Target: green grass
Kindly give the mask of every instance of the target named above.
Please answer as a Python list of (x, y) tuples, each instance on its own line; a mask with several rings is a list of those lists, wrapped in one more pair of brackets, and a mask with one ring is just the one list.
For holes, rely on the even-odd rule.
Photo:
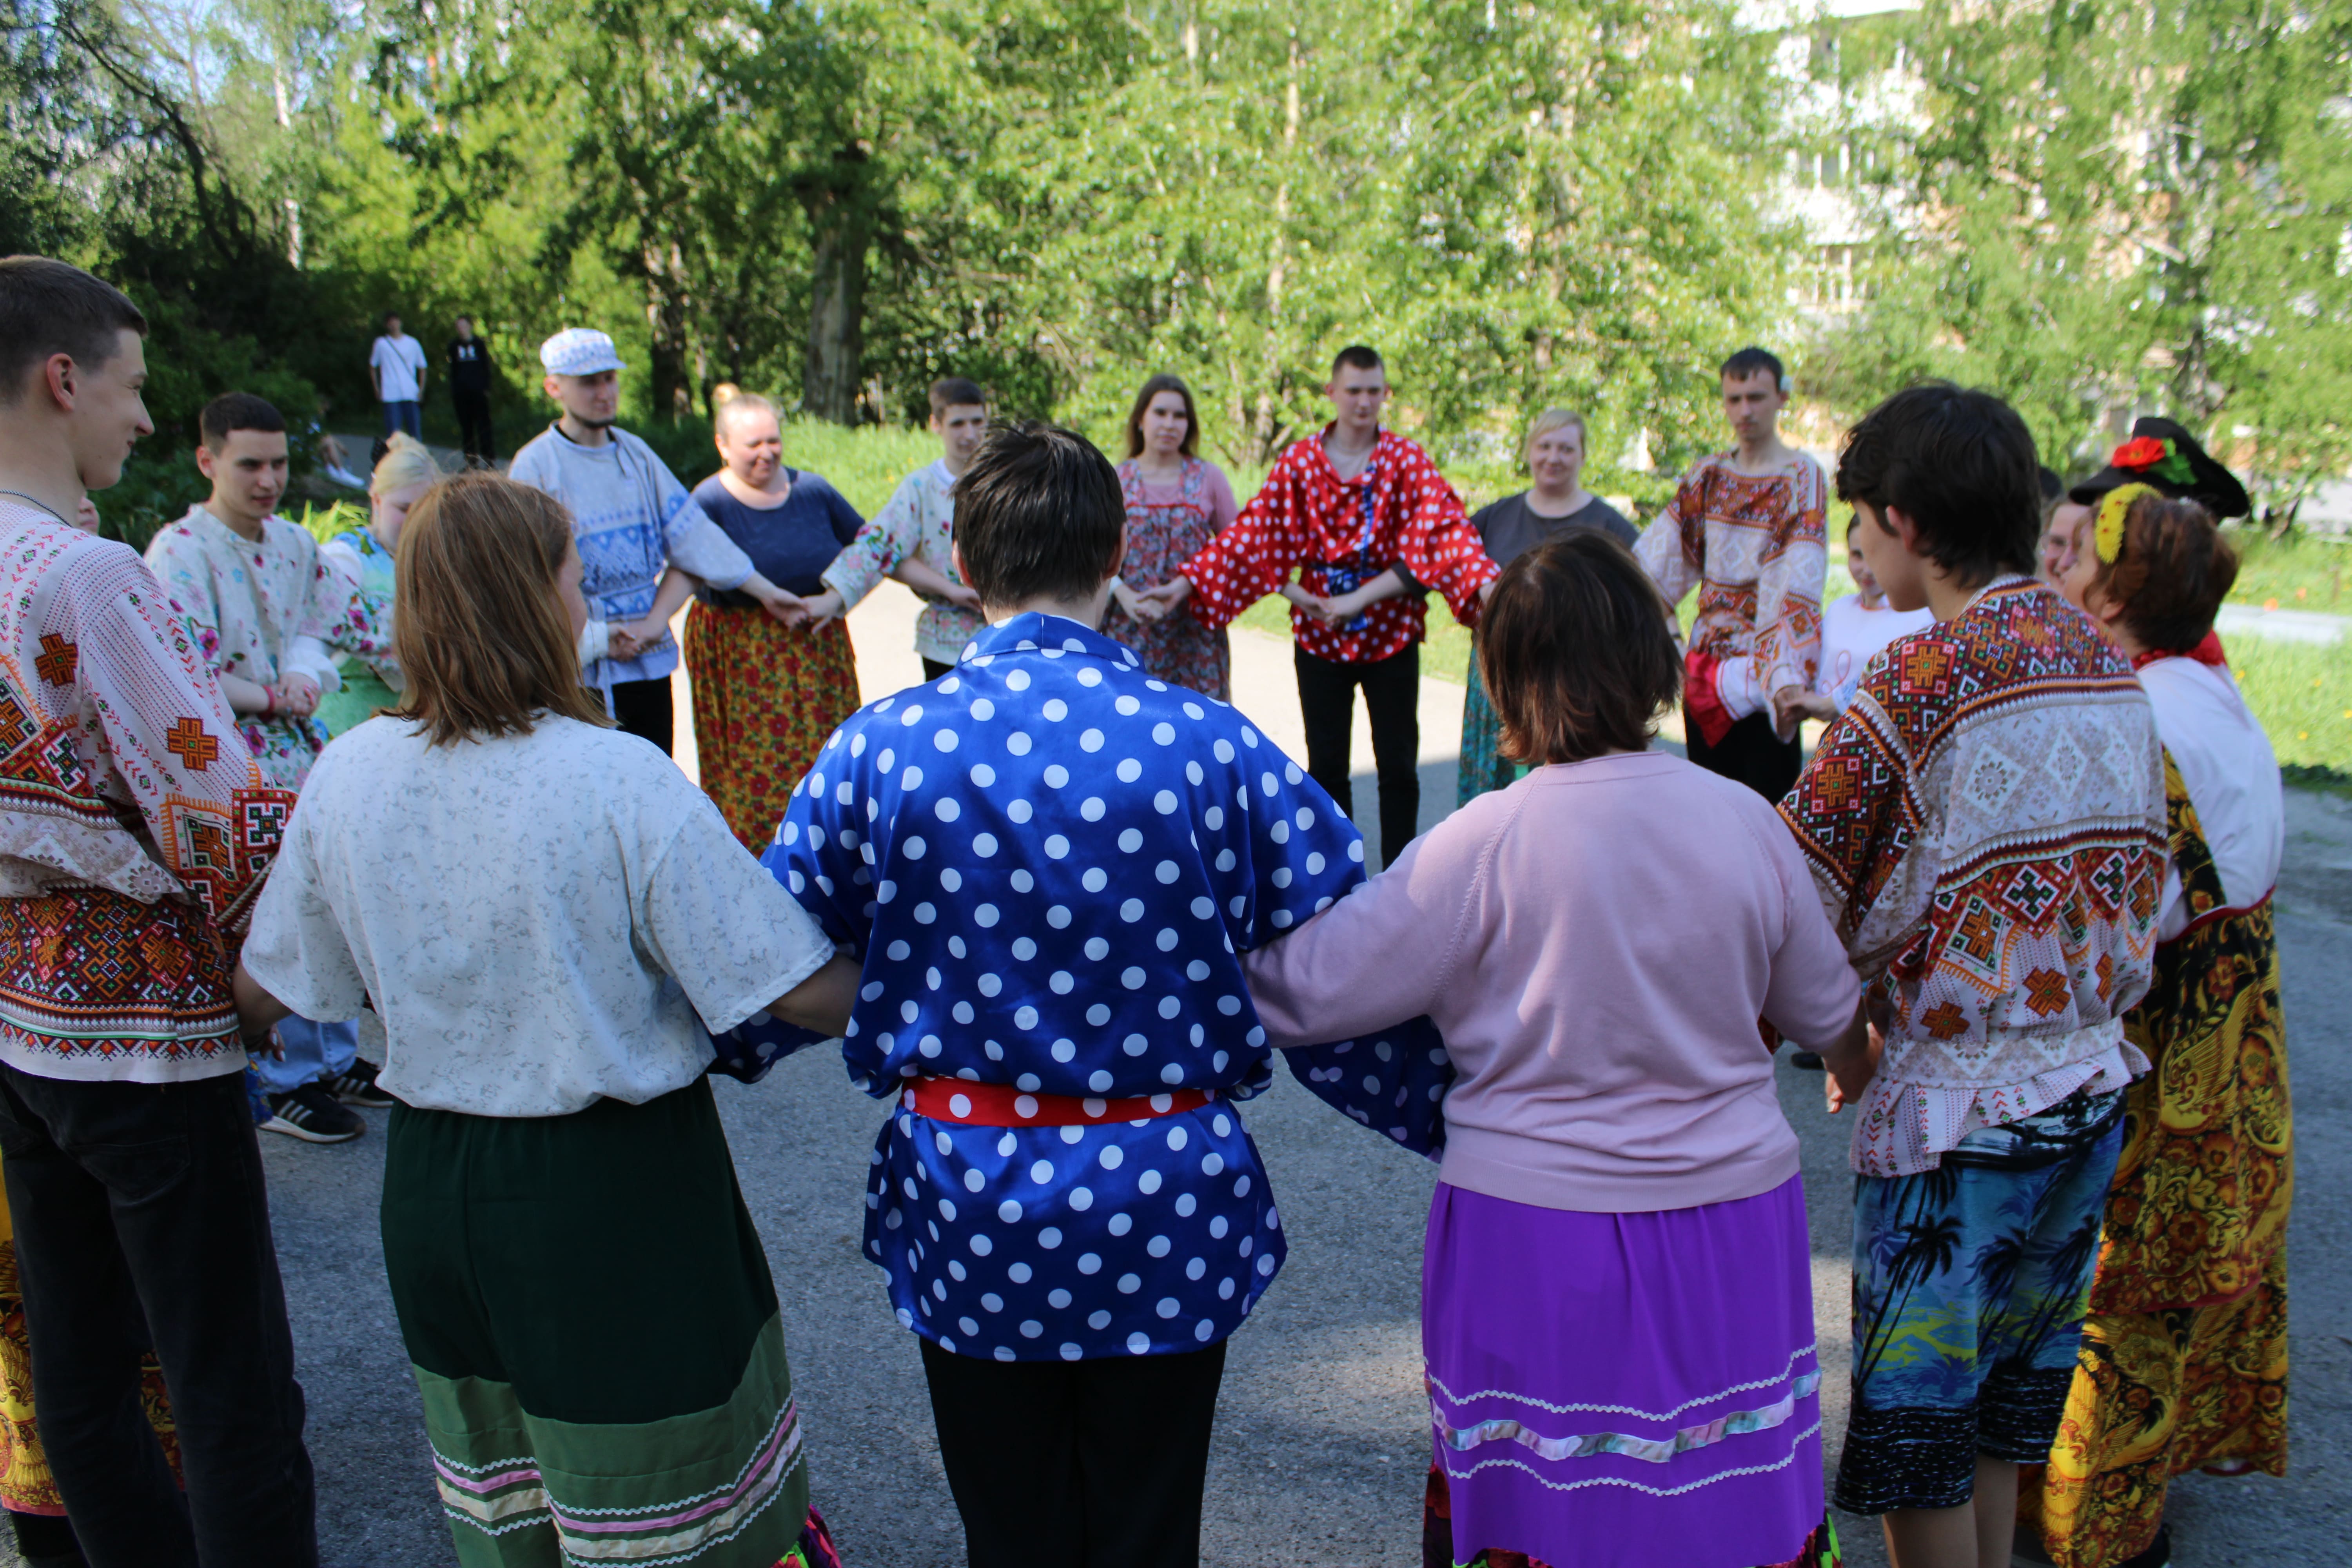
[(2228, 640), (2231, 665), (2250, 707), (2264, 727), (2282, 764), (2352, 773), (2352, 643), (2321, 647), (2241, 636)]
[(2299, 533), (2275, 542), (2257, 529), (2231, 528), (2223, 531), (2240, 553), (2240, 571), (2228, 600), (2237, 604), (2338, 614), (2352, 614), (2352, 595), (2347, 595), (2347, 577), (2352, 575), (2352, 542)]

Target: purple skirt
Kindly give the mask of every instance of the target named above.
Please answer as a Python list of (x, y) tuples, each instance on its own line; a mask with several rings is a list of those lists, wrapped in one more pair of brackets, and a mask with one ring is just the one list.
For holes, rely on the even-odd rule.
[(1423, 1344), (1436, 1460), (1450, 1491), (1454, 1562), (1468, 1563), (1482, 1551), (1517, 1552), (1558, 1568), (1739, 1568), (1790, 1560), (1823, 1520), (1824, 1501), (1808, 1237), (1801, 1178), (1755, 1197), (1664, 1212), (1608, 1214), (1541, 1208), (1439, 1184), (1432, 1202), (1423, 1267)]

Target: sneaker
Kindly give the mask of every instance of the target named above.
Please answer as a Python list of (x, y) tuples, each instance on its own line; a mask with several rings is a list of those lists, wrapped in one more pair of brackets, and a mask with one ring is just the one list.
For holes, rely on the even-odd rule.
[(1825, 1064), (1822, 1058), (1817, 1053), (1810, 1050), (1798, 1049), (1791, 1052), (1790, 1064), (1801, 1070), (1825, 1071)]
[(341, 1103), (366, 1108), (389, 1108), (395, 1103), (394, 1098), (378, 1087), (377, 1079), (380, 1069), (377, 1065), (356, 1058), (352, 1066), (340, 1075), (323, 1081), (321, 1087)]
[(281, 1133), (311, 1142), (332, 1143), (356, 1139), (364, 1131), (365, 1122), (357, 1113), (340, 1104), (322, 1083), (305, 1084), (289, 1093), (266, 1096), (272, 1116), (261, 1124), (261, 1130)]

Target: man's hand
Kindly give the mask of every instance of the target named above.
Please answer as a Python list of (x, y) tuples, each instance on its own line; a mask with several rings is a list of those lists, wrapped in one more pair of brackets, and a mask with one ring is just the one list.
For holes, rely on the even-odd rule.
[(310, 677), (298, 672), (283, 675), (278, 686), (280, 712), (299, 717), (308, 717), (315, 712), (320, 699), (320, 686)]
[(1799, 721), (1807, 710), (1805, 701), (1811, 694), (1804, 687), (1792, 683), (1775, 689), (1769, 700), (1775, 732), (1784, 743), (1795, 737)]
[(1836, 1114), (1846, 1105), (1859, 1102), (1875, 1075), (1884, 1053), (1884, 1037), (1876, 1025), (1864, 1023), (1859, 1012), (1846, 1037), (1837, 1047), (1822, 1051), (1826, 1070), (1825, 1102), (1829, 1114)]
[(265, 989), (247, 971), (240, 961), (232, 976), (232, 996), (238, 1014), (241, 1033), (249, 1047), (254, 1047), (267, 1036), (273, 1054), (282, 1059), (284, 1047), (274, 1037), (274, 1026), (291, 1015), (291, 1009)]
[(1112, 587), (1112, 598), (1121, 611), (1130, 618), (1139, 622), (1156, 618), (1146, 615), (1141, 601), (1137, 593), (1121, 580), (1114, 578)]
[(1802, 719), (1811, 718), (1828, 722), (1839, 716), (1835, 702), (1828, 696), (1792, 685), (1780, 689), (1772, 697), (1773, 720), (1776, 731), (1785, 739), (1793, 735)]
[(617, 657), (635, 658), (662, 642), (669, 634), (667, 624), (660, 619), (649, 616), (638, 621), (625, 624), (615, 629), (616, 641), (625, 637), (630, 644), (629, 651)]
[(635, 658), (643, 650), (643, 646), (631, 630), (632, 623), (613, 623), (608, 626), (607, 655), (612, 659), (624, 661)]

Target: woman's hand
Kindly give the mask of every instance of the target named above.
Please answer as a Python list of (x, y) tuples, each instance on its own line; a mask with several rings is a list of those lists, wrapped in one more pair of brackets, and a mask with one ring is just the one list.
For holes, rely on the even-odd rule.
[(1194, 593), (1194, 585), (1189, 578), (1180, 574), (1166, 583), (1139, 595), (1139, 599), (1145, 611), (1142, 618), (1156, 621), (1163, 618), (1182, 605)]
[(802, 601), (807, 618), (808, 630), (814, 632), (841, 616), (845, 612), (843, 596), (837, 590), (827, 588), (819, 594)]
[(769, 1004), (765, 1010), (773, 1016), (831, 1037), (843, 1036), (851, 1018), (863, 970), (859, 962), (838, 951), (825, 965), (798, 985)]
[(1139, 623), (1158, 619), (1157, 616), (1147, 612), (1144, 600), (1122, 580), (1114, 578), (1112, 584), (1112, 599), (1125, 615)]
[(1827, 723), (1838, 718), (1838, 710), (1833, 698), (1792, 684), (1775, 693), (1772, 699), (1774, 730), (1784, 738), (1793, 736), (1800, 722), (1809, 717)]
[(297, 672), (283, 675), (277, 687), (280, 712), (299, 717), (308, 717), (314, 713), (320, 700), (320, 686), (311, 677)]

